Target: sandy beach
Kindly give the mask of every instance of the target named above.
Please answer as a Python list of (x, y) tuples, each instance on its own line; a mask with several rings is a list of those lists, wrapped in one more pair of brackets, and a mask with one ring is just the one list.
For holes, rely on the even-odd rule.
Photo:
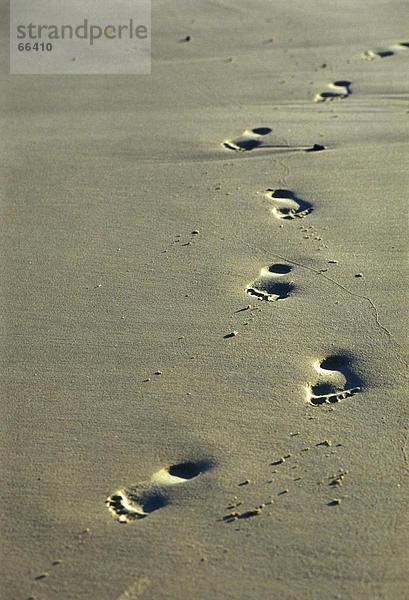
[(1, 469), (2, 473), (1, 598), (5, 600), (405, 600), (409, 597), (408, 406), (408, 207), (409, 35), (406, 3), (396, 0), (292, 0), (154, 0), (152, 8), (152, 75), (102, 76), (8, 75), (7, 3), (2, 2), (2, 234)]

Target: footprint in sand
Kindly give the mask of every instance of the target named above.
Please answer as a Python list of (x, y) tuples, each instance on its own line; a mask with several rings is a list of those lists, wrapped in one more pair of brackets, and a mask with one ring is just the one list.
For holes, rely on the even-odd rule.
[(330, 403), (337, 403), (338, 401), (351, 396), (361, 391), (361, 382), (352, 369), (352, 357), (347, 354), (336, 354), (331, 355), (324, 359), (314, 362), (313, 367), (317, 373), (316, 382), (313, 384), (309, 383), (306, 387), (306, 394), (307, 402), (315, 406)]
[(165, 467), (154, 473), (149, 481), (142, 482), (135, 485), (128, 489), (122, 488), (116, 491), (106, 499), (106, 504), (113, 516), (121, 523), (126, 523), (141, 519), (147, 516), (151, 513), (171, 503), (166, 488), (173, 485), (184, 483), (197, 477), (211, 468), (213, 464), (209, 459), (203, 459), (198, 461), (190, 461)]
[(362, 58), (370, 61), (378, 59), (392, 56), (409, 48), (409, 42), (402, 42), (395, 44), (390, 47), (386, 49), (368, 50), (362, 54)]
[(245, 130), (241, 136), (233, 140), (227, 140), (222, 143), (224, 147), (231, 150), (243, 152), (252, 150), (263, 145), (263, 137), (271, 133), (272, 131), (269, 127), (260, 127), (250, 130)]
[(265, 194), (266, 199), (273, 203), (272, 213), (276, 218), (283, 219), (287, 219), (304, 218), (314, 210), (311, 204), (297, 197), (295, 193), (289, 190), (281, 189), (268, 189)]
[(246, 293), (260, 300), (271, 302), (284, 299), (289, 297), (295, 289), (295, 284), (291, 281), (280, 281), (280, 279), (284, 278), (292, 271), (292, 267), (289, 265), (281, 263), (277, 263), (261, 269), (259, 277), (252, 283), (246, 287)]
[(351, 82), (347, 80), (338, 80), (334, 82), (327, 85), (330, 91), (326, 91), (316, 94), (314, 98), (314, 102), (320, 102), (331, 101), (335, 99), (345, 99), (352, 93), (351, 88)]

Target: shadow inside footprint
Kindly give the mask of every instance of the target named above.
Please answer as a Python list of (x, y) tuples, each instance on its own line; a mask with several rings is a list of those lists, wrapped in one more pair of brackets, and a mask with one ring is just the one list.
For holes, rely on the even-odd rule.
[(206, 471), (210, 469), (212, 465), (210, 460), (201, 460), (196, 462), (185, 462), (170, 466), (168, 469), (169, 474), (175, 477), (178, 477), (185, 480), (189, 480), (194, 478)]
[(361, 391), (361, 381), (352, 369), (352, 357), (347, 354), (336, 354), (327, 357), (321, 361), (314, 364), (315, 369), (319, 375), (319, 380), (314, 384), (307, 384), (307, 401), (313, 405), (321, 405), (327, 403), (335, 403), (342, 399), (352, 396)]
[(322, 92), (316, 95), (315, 101), (320, 101), (331, 100), (337, 98), (341, 97), (340, 96), (338, 93), (332, 92)]
[(160, 485), (172, 485), (182, 483), (193, 479), (212, 468), (213, 464), (209, 459), (202, 459), (197, 461), (189, 461), (162, 468), (152, 476), (151, 481)]
[(304, 218), (313, 211), (313, 206), (309, 203), (296, 196), (294, 192), (284, 189), (267, 189), (265, 196), (266, 198), (273, 203), (272, 213), (276, 218), (290, 220), (297, 218)]
[(275, 263), (277, 264), (270, 265), (268, 268), (268, 272), (269, 272), (275, 275), (284, 275), (289, 273), (292, 271), (292, 267), (290, 265), (282, 263)]

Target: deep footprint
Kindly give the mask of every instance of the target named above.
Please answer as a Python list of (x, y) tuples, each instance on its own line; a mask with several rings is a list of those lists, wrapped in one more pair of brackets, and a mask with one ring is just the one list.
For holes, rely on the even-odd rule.
[(317, 383), (311, 384), (307, 384), (306, 389), (307, 402), (315, 406), (325, 404), (334, 404), (361, 391), (361, 381), (352, 370), (352, 357), (346, 354), (339, 354), (337, 355), (331, 355), (321, 361), (317, 361), (313, 366), (319, 375)]
[(295, 193), (289, 190), (281, 189), (269, 189), (265, 194), (266, 199), (267, 199), (273, 203), (272, 213), (277, 218), (291, 220), (297, 218), (304, 218), (313, 211), (313, 206), (309, 203), (297, 197)]
[(276, 280), (286, 276), (292, 271), (292, 267), (289, 265), (278, 263), (280, 264), (274, 264), (266, 268), (261, 269), (259, 278), (255, 281), (247, 286), (246, 293), (260, 300), (272, 302), (284, 299), (289, 297), (295, 289), (295, 286), (293, 282), (286, 282)]
[(265, 127), (261, 127), (250, 130), (245, 130), (242, 135), (234, 140), (226, 140), (221, 144), (227, 149), (241, 152), (248, 151), (252, 150), (263, 145), (263, 137), (273, 131), (269, 128)]
[(352, 93), (351, 88), (351, 82), (347, 80), (338, 80), (328, 85), (331, 91), (322, 92), (317, 94), (314, 99), (315, 102), (321, 102), (330, 101), (336, 99), (344, 99), (348, 97)]
[(153, 512), (170, 504), (170, 500), (166, 491), (166, 487), (187, 482), (197, 477), (211, 468), (214, 464), (208, 459), (203, 459), (198, 461), (189, 461), (165, 467), (153, 474), (149, 482), (142, 482), (129, 489), (124, 488), (117, 491), (107, 498), (106, 504), (112, 515), (121, 523), (127, 523), (144, 518)]

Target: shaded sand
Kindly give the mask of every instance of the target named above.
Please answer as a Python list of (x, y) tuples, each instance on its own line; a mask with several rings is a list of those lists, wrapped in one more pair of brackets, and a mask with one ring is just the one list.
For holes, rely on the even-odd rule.
[[(11, 600), (249, 599), (350, 600), (407, 598), (409, 567), (407, 405), (407, 233), (408, 47), (394, 45), (408, 40), (406, 4), (398, 2), (268, 0), (185, 2), (154, 2), (152, 76), (2, 77), (7, 89), (2, 120), (2, 294), (3, 306), (1, 367), (2, 389), (2, 599)], [(249, 284), (260, 287), (260, 280), (278, 299), (268, 303), (246, 293)], [(314, 99), (327, 91), (339, 95), (323, 102)], [(276, 218), (281, 206), (295, 218)], [(392, 48), (392, 55), (363, 56)], [(240, 150), (222, 144), (231, 140)]]

